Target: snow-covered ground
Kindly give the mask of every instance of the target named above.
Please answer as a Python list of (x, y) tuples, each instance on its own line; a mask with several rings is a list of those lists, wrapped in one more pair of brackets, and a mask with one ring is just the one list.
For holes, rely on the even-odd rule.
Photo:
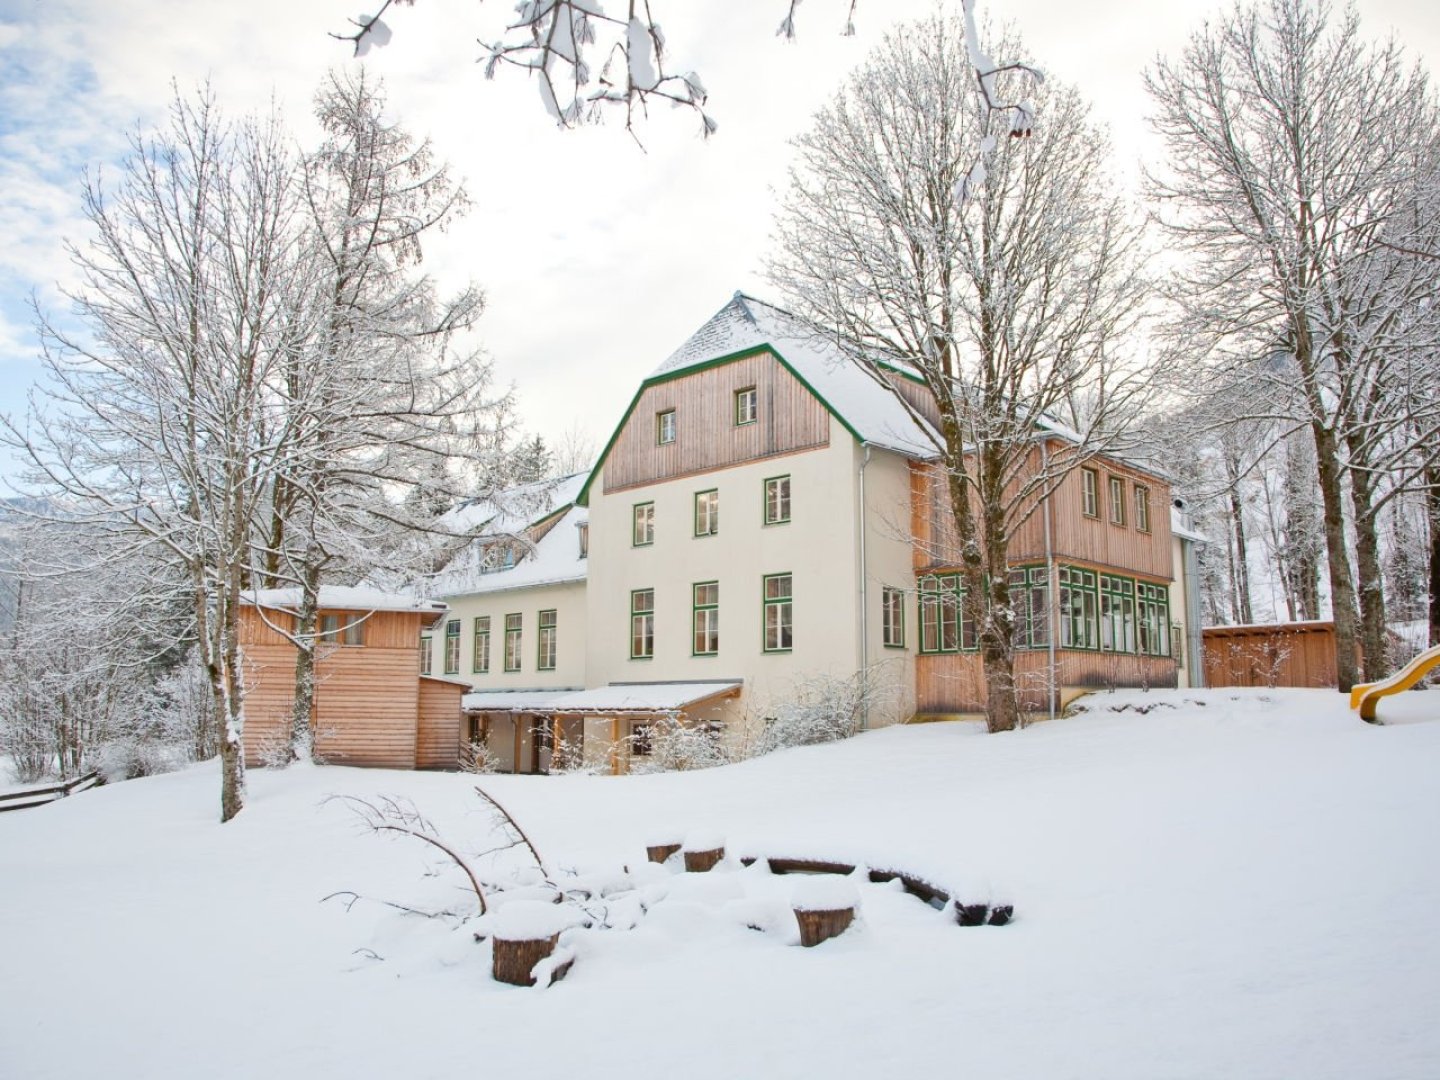
[[(1386, 699), (1381, 728), (1359, 723), (1333, 691), (1227, 691), (1097, 695), (1084, 715), (997, 737), (960, 723), (892, 729), (708, 772), (644, 777), (486, 778), (486, 788), (514, 812), (551, 866), (610, 873), (642, 867), (610, 907), (620, 923), (649, 908), (634, 930), (567, 930), (578, 959), (567, 980), (543, 991), (500, 986), (489, 978), (490, 946), (473, 940), (485, 922), (418, 918), (374, 901), (468, 910), (462, 879), (419, 842), (368, 836), (328, 793), (404, 794), (430, 816), (445, 836), (477, 852), (495, 841), (467, 776), (315, 768), (251, 773), (251, 804), (236, 821), (220, 827), (215, 766), (97, 790), (39, 809), (0, 816), (0, 1077), (272, 1077), (841, 1077), (1440, 1077), (1440, 689)], [(843, 937), (803, 950), (787, 907), (799, 880), (726, 864), (706, 877), (642, 868), (645, 840), (673, 830), (722, 833), (732, 852), (825, 857), (912, 870), (968, 898), (1015, 904), (1015, 923), (966, 929), (894, 887), (860, 883), (861, 918)], [(355, 890), (372, 900), (320, 903), (336, 890)]]

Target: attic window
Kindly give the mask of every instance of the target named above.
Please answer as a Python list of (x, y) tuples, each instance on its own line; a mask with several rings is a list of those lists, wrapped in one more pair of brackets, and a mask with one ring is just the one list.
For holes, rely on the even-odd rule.
[(657, 444), (662, 445), (671, 444), (676, 441), (676, 414), (674, 409), (657, 413)]
[(499, 541), (485, 547), (481, 559), (480, 572), (483, 574), (494, 573), (513, 568), (516, 560), (514, 545), (505, 541)]
[(577, 526), (579, 549), (579, 558), (583, 559), (588, 558), (588, 522), (579, 522)]
[(735, 426), (742, 426), (754, 423), (758, 420), (758, 403), (757, 390), (754, 386), (738, 390), (735, 394)]

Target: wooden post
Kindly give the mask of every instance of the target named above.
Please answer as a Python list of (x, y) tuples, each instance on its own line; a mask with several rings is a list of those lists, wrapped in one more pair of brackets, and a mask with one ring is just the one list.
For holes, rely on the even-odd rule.
[(611, 775), (620, 775), (620, 755), (621, 751), (620, 734), (620, 719), (616, 717), (611, 720), (611, 736), (612, 740), (611, 755)]
[(520, 770), (522, 738), (519, 714), (512, 712), (510, 714), (512, 726), (513, 740), (512, 774), (518, 774)]

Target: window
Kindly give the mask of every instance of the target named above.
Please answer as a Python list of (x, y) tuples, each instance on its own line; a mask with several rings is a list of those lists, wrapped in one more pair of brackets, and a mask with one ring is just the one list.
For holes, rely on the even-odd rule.
[(656, 421), (657, 429), (657, 444), (661, 445), (672, 444), (676, 441), (676, 413), (674, 409), (657, 413)]
[(885, 586), (882, 592), (882, 623), (883, 629), (882, 638), (884, 647), (901, 648), (905, 647), (904, 618), (904, 594), (901, 589)]
[(1095, 470), (1087, 468), (1080, 469), (1082, 489), (1082, 510), (1085, 516), (1095, 518), (1099, 516), (1098, 507), (1098, 475)]
[(577, 524), (578, 541), (579, 549), (578, 554), (579, 558), (584, 559), (588, 558), (588, 522), (581, 522)]
[(1096, 574), (1091, 571), (1061, 566), (1059, 570), (1060, 646), (1068, 648), (1095, 650), (1100, 647), (1098, 620), (1099, 601), (1096, 586)]
[(652, 754), (653, 748), (650, 724), (632, 721), (629, 742), (630, 753), (635, 756), (648, 756)]
[(789, 522), (791, 515), (791, 481), (788, 475), (767, 479), (764, 483), (764, 524), (769, 525)]
[(694, 525), (694, 535), (698, 537), (718, 534), (718, 491), (713, 489), (696, 493), (695, 498)]
[(630, 655), (631, 659), (645, 659), (652, 658), (654, 654), (654, 589), (642, 589), (631, 591), (631, 612)]
[(329, 613), (319, 616), (319, 642), (352, 646), (363, 645), (363, 625), (365, 616), (359, 613)]
[(1125, 486), (1123, 478), (1111, 476), (1108, 479), (1110, 519), (1111, 523), (1122, 526), (1126, 524)]
[(763, 580), (764, 616), (764, 652), (789, 651), (793, 646), (793, 612), (792, 575), (788, 573), (766, 575)]
[(740, 426), (755, 423), (758, 418), (758, 402), (757, 391), (755, 387), (749, 387), (736, 391), (735, 396), (735, 425)]
[(497, 541), (486, 546), (483, 550), (481, 558), (480, 570), (482, 574), (495, 573), (514, 568), (516, 558), (516, 552), (514, 547), (509, 541)]
[(654, 505), (652, 501), (635, 505), (633, 509), (632, 546), (644, 546), (654, 543)]
[(1168, 599), (1168, 590), (1167, 586), (1140, 582), (1137, 586), (1137, 613), (1139, 652), (1144, 655), (1165, 657), (1172, 656), (1171, 645), (1172, 641)]
[(1012, 570), (1009, 575), (1011, 607), (1015, 614), (1014, 646), (1020, 649), (1048, 649), (1050, 638), (1049, 586), (1047, 570), (1043, 565)]
[(1135, 526), (1137, 530), (1143, 533), (1151, 532), (1149, 493), (1148, 488), (1136, 484), (1134, 491), (1135, 495)]
[(953, 574), (927, 575), (920, 580), (919, 597), (921, 624), (921, 651), (928, 653), (949, 653), (975, 650), (978, 646), (978, 634), (975, 621), (966, 609), (965, 594), (959, 575)]
[(448, 674), (458, 674), (459, 670), (460, 644), (460, 620), (454, 619), (446, 622), (444, 632), (444, 642), (443, 673)]
[(429, 676), (432, 672), (432, 650), (431, 637), (423, 634), (420, 638), (420, 674)]
[(1136, 652), (1135, 627), (1135, 584), (1131, 579), (1105, 575), (1099, 575), (1101, 648), (1106, 651), (1132, 653)]
[(718, 654), (718, 582), (695, 583), (692, 590), (693, 600), (693, 629), (692, 654), (697, 656)]
[(538, 611), (537, 621), (538, 625), (537, 636), (538, 641), (537, 662), (537, 670), (544, 671), (554, 670), (556, 666), (557, 646), (557, 613), (555, 609)]
[(515, 672), (521, 669), (521, 652), (522, 614), (517, 613), (505, 615), (504, 672)]
[(474, 618), (473, 635), (473, 657), (472, 668), (475, 673), (487, 673), (490, 669), (490, 642), (491, 620), (489, 616), (482, 616)]

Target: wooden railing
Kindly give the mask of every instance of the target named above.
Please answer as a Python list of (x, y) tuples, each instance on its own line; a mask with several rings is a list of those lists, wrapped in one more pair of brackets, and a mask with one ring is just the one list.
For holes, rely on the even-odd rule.
[(98, 771), (92, 771), (71, 780), (45, 786), (29, 788), (0, 795), (0, 812), (11, 810), (23, 809), (46, 804), (98, 785), (102, 783)]

